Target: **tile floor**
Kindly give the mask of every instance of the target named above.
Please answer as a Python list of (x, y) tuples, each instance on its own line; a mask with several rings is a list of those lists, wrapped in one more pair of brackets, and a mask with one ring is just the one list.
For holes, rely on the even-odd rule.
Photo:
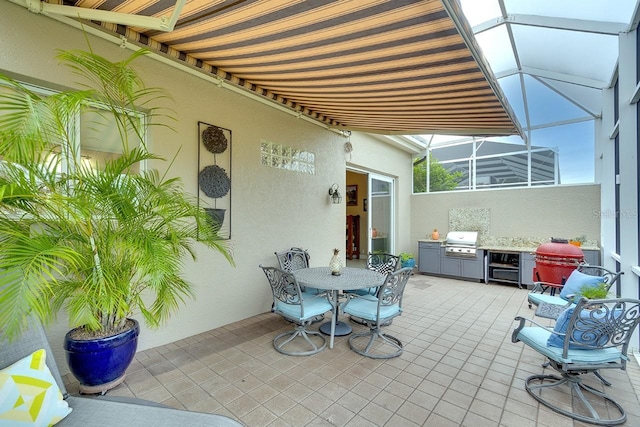
[[(179, 408), (227, 415), (249, 426), (543, 426), (554, 427), (587, 425), (559, 415), (538, 404), (524, 389), (523, 378), (542, 371), (543, 358), (523, 344), (510, 342), (516, 315), (533, 316), (526, 303), (527, 291), (513, 286), (472, 282), (416, 275), (411, 278), (405, 292), (404, 313), (386, 329), (405, 343), (403, 356), (383, 361), (364, 358), (350, 351), (346, 337), (337, 337), (335, 347), (309, 357), (286, 357), (273, 349), (272, 340), (276, 333), (292, 327), (278, 315), (266, 313), (164, 346), (139, 352), (129, 370), (125, 382), (108, 393), (117, 396), (134, 396)], [(640, 369), (634, 358), (629, 364), (627, 372), (610, 370), (603, 375), (614, 383), (606, 390), (621, 403), (628, 413), (627, 426), (640, 426), (640, 406), (636, 391), (640, 391)], [(70, 392), (77, 391), (77, 385), (69, 375), (66, 379)]]

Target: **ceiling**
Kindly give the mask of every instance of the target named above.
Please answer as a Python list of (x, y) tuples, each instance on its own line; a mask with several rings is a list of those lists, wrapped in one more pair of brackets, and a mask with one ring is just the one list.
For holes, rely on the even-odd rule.
[[(104, 17), (101, 25), (104, 30), (124, 35), (129, 40), (202, 71), (224, 83), (235, 85), (299, 114), (338, 130), (355, 130), (391, 135), (439, 133), (461, 135), (511, 135), (521, 132), (517, 119), (482, 56), (456, 0), (360, 0), (356, 1), (252, 0), (179, 0), (176, 10), (176, 0), (65, 0), (64, 6), (115, 11), (114, 19)], [(135, 20), (128, 26), (123, 25), (122, 14), (141, 16), (168, 17), (177, 10), (173, 31), (150, 30), (136, 25)], [(37, 9), (38, 0), (11, 0), (17, 3), (31, 3), (30, 10)]]
[[(476, 41), (524, 131), (523, 138), (492, 139), (523, 145), (527, 139), (535, 145), (556, 146), (572, 137), (581, 138), (585, 135), (576, 128), (601, 117), (602, 112), (602, 90), (611, 86), (615, 78), (619, 48), (619, 34), (636, 29), (640, 16), (638, 0), (546, 0), (527, 1), (517, 0), (458, 0)], [(420, 141), (431, 146), (460, 144), (462, 138), (434, 133), (422, 134)]]

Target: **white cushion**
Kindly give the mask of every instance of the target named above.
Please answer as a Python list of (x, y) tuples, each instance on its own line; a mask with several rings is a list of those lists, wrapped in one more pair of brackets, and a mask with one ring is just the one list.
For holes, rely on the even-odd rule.
[(46, 365), (46, 351), (41, 349), (0, 371), (0, 426), (10, 426), (14, 427), (27, 426), (43, 426), (54, 425), (68, 415), (71, 411), (49, 369)]

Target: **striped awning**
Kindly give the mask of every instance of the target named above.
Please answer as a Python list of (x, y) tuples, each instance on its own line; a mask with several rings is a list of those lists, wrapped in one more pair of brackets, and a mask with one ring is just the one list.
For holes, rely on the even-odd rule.
[[(105, 30), (115, 32), (230, 83), (240, 86), (336, 129), (355, 130), (385, 134), (411, 134), (442, 133), (464, 135), (503, 135), (519, 133), (519, 125), (488, 67), (475, 47), (471, 31), (463, 17), (456, 0), (244, 0), (186, 0), (173, 31), (165, 32), (102, 22)], [(159, 17), (170, 15), (177, 0), (79, 0), (66, 5)]]

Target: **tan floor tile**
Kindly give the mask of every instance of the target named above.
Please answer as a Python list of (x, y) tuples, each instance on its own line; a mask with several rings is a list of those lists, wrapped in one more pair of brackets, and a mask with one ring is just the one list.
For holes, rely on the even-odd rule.
[(423, 425), (426, 420), (430, 415), (431, 411), (421, 405), (408, 401), (403, 403), (396, 413), (398, 415), (405, 419), (418, 425)]
[[(542, 372), (543, 357), (523, 344), (509, 342), (515, 315), (534, 316), (526, 303), (527, 291), (510, 286), (476, 283), (419, 275), (412, 277), (405, 293), (404, 312), (386, 331), (402, 337), (405, 348), (401, 357), (385, 360), (364, 358), (349, 349), (348, 337), (337, 337), (335, 347), (308, 357), (284, 356), (273, 349), (272, 338), (293, 327), (279, 316), (267, 313), (153, 349), (139, 352), (128, 370), (125, 382), (109, 392), (112, 396), (138, 397), (181, 409), (218, 413), (238, 419), (248, 427), (257, 426), (413, 426), (579, 427), (583, 426), (540, 405), (524, 390), (524, 378)], [(627, 425), (640, 425), (640, 366), (632, 359), (626, 371), (609, 371), (604, 374), (614, 383), (606, 391), (620, 401), (628, 412)], [(550, 391), (551, 400), (569, 403), (569, 394), (561, 391)], [(64, 379), (70, 393), (77, 394), (78, 382), (68, 373)], [(589, 383), (602, 388), (595, 376)], [(356, 330), (364, 329), (354, 324)]]
[(363, 417), (379, 425), (383, 425), (390, 419), (393, 414), (393, 412), (380, 406), (375, 403), (371, 402), (358, 414)]
[(240, 420), (245, 426), (250, 427), (260, 427), (269, 425), (276, 420), (277, 420), (277, 416), (262, 406), (259, 406), (242, 417), (241, 416)]
[(292, 426), (302, 426), (306, 425), (318, 415), (308, 409), (302, 405), (299, 404), (294, 406), (283, 414), (282, 414), (280, 418), (287, 423)]
[(296, 406), (297, 402), (281, 394), (277, 396), (262, 404), (266, 408), (270, 411), (278, 416), (280, 416), (295, 406)]

